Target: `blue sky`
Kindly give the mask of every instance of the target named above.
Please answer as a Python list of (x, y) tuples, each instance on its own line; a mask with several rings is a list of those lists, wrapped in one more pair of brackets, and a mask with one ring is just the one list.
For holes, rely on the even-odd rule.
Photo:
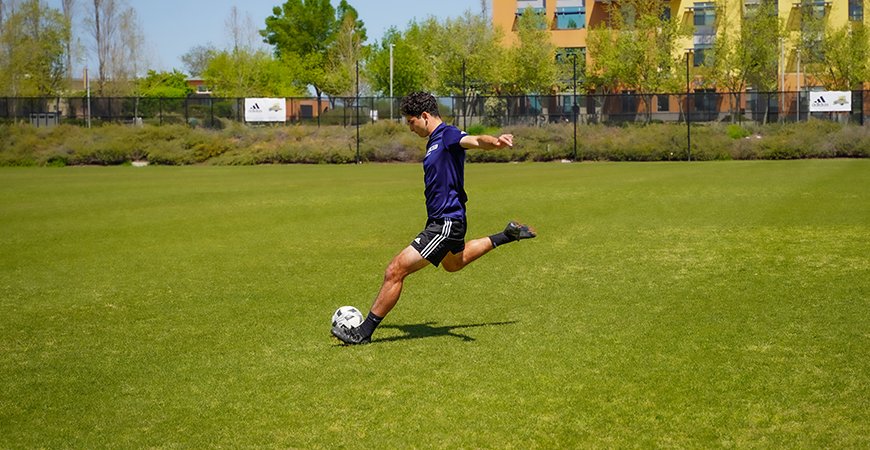
[[(218, 0), (200, 1), (178, 0), (174, 1), (160, 0), (126, 0), (135, 9), (142, 23), (147, 44), (152, 50), (153, 69), (168, 70), (183, 67), (180, 56), (188, 52), (193, 46), (211, 43), (219, 47), (227, 46), (224, 23), (234, 5), (243, 18), (249, 12), (256, 27), (265, 28), (265, 18), (272, 14), (272, 8), (283, 4), (284, 0)], [(402, 31), (411, 20), (421, 21), (432, 14), (440, 19), (459, 16), (468, 9), (478, 12), (482, 6), (479, 0), (438, 0), (434, 1), (394, 0), (347, 0), (356, 9), (366, 26), (369, 43), (382, 39), (386, 30), (393, 25)], [(59, 9), (61, 4), (59, 0), (47, 0), (48, 5)], [(77, 0), (78, 6), (84, 10), (90, 0)], [(79, 22), (84, 16), (84, 12), (79, 12)], [(333, 0), (332, 5), (337, 6), (339, 0)], [(80, 24), (77, 30), (83, 31)]]

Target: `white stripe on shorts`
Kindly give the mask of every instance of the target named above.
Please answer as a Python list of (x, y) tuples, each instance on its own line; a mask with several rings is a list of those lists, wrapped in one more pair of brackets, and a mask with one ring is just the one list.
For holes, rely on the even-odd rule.
[(438, 247), (443, 241), (449, 237), (452, 224), (452, 220), (449, 218), (444, 218), (444, 223), (441, 234), (428, 243), (428, 244), (420, 253), (423, 258), (428, 258)]

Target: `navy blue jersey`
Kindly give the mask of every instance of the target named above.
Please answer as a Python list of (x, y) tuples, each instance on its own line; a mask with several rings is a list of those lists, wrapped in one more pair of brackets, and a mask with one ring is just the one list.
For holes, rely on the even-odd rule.
[(427, 153), (423, 163), (427, 212), (430, 219), (439, 219), (447, 217), (454, 219), (465, 220), (465, 205), (467, 197), (464, 187), (464, 172), (465, 150), (460, 144), (460, 140), (466, 133), (459, 130), (453, 126), (442, 123), (431, 133), (427, 146)]

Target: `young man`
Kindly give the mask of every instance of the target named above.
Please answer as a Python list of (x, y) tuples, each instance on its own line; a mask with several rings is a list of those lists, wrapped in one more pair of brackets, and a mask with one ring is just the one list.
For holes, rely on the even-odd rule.
[(331, 330), (332, 334), (346, 345), (368, 344), (375, 329), (400, 298), (404, 277), (431, 264), (437, 266), (441, 263), (448, 272), (455, 272), (502, 244), (522, 239), (534, 238), (537, 234), (527, 226), (514, 222), (509, 223), (504, 232), (465, 243), (466, 223), (466, 193), (464, 189), (464, 165), (466, 149), (501, 149), (512, 145), (513, 135), (502, 135), (497, 138), (490, 136), (471, 136), (441, 121), (436, 99), (428, 93), (418, 92), (401, 99), (400, 110), (407, 120), (411, 131), (423, 138), (428, 138), (427, 152), (423, 162), (426, 201), (428, 220), (425, 228), (410, 245), (398, 254), (388, 266), (382, 287), (365, 321), (358, 327), (349, 329), (338, 327)]

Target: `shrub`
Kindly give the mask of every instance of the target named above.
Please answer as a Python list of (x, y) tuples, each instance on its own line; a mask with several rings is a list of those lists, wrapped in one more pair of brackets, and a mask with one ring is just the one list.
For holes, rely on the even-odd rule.
[[(230, 121), (224, 130), (191, 128), (183, 124), (158, 126), (132, 127), (108, 123), (91, 129), (69, 125), (35, 128), (27, 124), (0, 125), (0, 166), (100, 164), (122, 164), (135, 160), (146, 159), (152, 163), (174, 165), (199, 163), (218, 164), (265, 164), (276, 163), (341, 164), (356, 162), (357, 153), (357, 127), (324, 126), (320, 127), (299, 125), (250, 127)], [(825, 158), (830, 157), (870, 157), (870, 128), (812, 120), (808, 123), (756, 125), (692, 124), (692, 160)], [(599, 124), (580, 124), (577, 128), (577, 159), (608, 161), (661, 161), (686, 159), (686, 125), (665, 123), (648, 125), (634, 124), (611, 127)], [(574, 158), (574, 128), (572, 124), (556, 123), (542, 126), (515, 125), (499, 129), (475, 125), (468, 128), (469, 133), (495, 135), (506, 133), (515, 135), (514, 147), (498, 150), (468, 150), (468, 162), (548, 161)], [(360, 127), (359, 156), (364, 162), (420, 162), (425, 156), (425, 142), (400, 123), (383, 120)]]
[(196, 161), (192, 154), (183, 147), (180, 140), (173, 140), (171, 141), (158, 141), (151, 144), (147, 155), (147, 159), (151, 164), (166, 165), (179, 165), (192, 164)]
[(750, 131), (740, 125), (735, 124), (727, 125), (727, 135), (732, 139), (740, 139), (748, 137), (750, 135)]
[(500, 97), (488, 97), (485, 102), (485, 108), (486, 114), (484, 117), (484, 125), (488, 127), (497, 127), (501, 126), (501, 119), (505, 116), (507, 109), (506, 100)]
[(870, 127), (864, 127), (853, 126), (849, 127), (844, 127), (838, 131), (830, 134), (822, 146), (822, 151), (833, 157), (870, 157)]

